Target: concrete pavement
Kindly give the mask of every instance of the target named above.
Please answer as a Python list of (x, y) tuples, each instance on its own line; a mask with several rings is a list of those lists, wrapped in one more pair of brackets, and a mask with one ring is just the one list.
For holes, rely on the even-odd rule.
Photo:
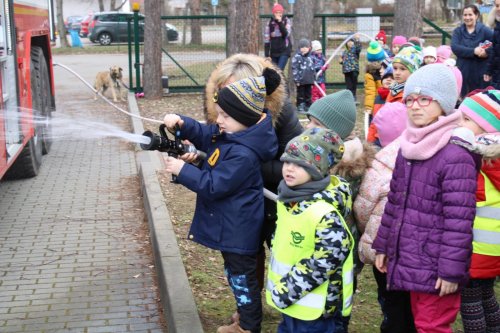
[[(104, 138), (84, 140), (61, 136), (54, 141), (51, 152), (43, 158), (43, 164), (39, 175), (32, 179), (0, 182), (0, 332), (167, 332), (162, 317), (168, 318), (170, 332), (201, 332), (201, 326), (177, 249), (173, 232), (168, 230), (169, 216), (158, 205), (163, 204), (161, 192), (148, 193), (148, 188), (158, 186), (151, 177), (154, 172), (154, 158), (144, 155), (137, 160), (135, 146), (118, 139)], [(102, 101), (93, 102), (93, 94), (70, 74), (59, 68), (55, 69), (57, 110), (53, 118), (65, 116), (85, 117), (96, 121), (115, 125), (127, 131), (131, 130), (129, 118), (117, 112)], [(91, 82), (97, 70), (89, 64), (92, 56), (57, 56), (55, 61), (70, 66)], [(149, 225), (159, 229), (151, 231), (154, 250), (150, 245), (147, 217), (153, 218), (158, 212), (160, 224), (150, 221)], [(153, 210), (144, 211), (141, 183), (147, 202), (156, 204)], [(162, 303), (157, 302), (157, 277), (159, 282)], [(105, 64), (104, 68), (120, 61), (114, 54), (114, 61)], [(167, 312), (163, 315), (161, 304), (165, 305)], [(140, 174), (149, 176), (141, 180)], [(152, 250), (156, 255), (155, 262), (152, 256)]]

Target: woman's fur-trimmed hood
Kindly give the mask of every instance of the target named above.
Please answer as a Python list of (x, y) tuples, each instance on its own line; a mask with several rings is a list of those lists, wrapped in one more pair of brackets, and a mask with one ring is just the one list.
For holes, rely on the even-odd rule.
[(332, 168), (331, 173), (342, 177), (348, 180), (356, 180), (362, 178), (366, 171), (370, 166), (377, 152), (375, 148), (372, 144), (366, 142), (362, 142), (358, 137), (344, 142), (345, 148), (344, 155), (339, 163)]
[[(223, 72), (230, 62), (231, 66), (233, 66), (240, 64), (244, 65), (251, 61), (255, 64), (258, 64), (258, 69), (261, 71), (254, 76), (261, 76), (264, 69), (267, 68), (272, 68), (280, 74), (281, 78), (281, 82), (279, 86), (271, 95), (267, 96), (264, 107), (268, 110), (274, 126), (281, 112), (286, 95), (286, 83), (282, 71), (269, 60), (252, 54), (236, 54), (225, 60), (219, 64), (209, 77), (206, 86), (204, 104), (204, 113), (207, 123), (215, 123), (217, 118), (217, 112), (215, 109), (215, 103), (213, 99), (214, 94), (232, 77), (232, 73), (224, 78), (224, 82), (217, 82), (217, 80), (224, 76)], [(248, 76), (239, 78), (237, 76), (235, 81), (248, 77)]]

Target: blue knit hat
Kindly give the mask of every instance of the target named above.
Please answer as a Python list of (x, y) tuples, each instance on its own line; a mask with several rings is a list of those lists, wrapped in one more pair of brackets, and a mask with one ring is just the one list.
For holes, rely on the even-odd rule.
[(386, 55), (383, 49), (378, 42), (374, 41), (371, 41), (367, 50), (367, 60), (370, 62), (378, 61), (382, 61), (385, 59)]

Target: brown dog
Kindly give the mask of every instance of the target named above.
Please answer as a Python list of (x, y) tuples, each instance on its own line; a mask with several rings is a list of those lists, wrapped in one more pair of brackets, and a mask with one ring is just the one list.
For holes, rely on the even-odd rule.
[(117, 102), (117, 91), (121, 100), (125, 101), (121, 93), (121, 86), (123, 85), (122, 80), (122, 68), (118, 66), (112, 66), (108, 71), (98, 72), (96, 78), (94, 86), (96, 90), (95, 99), (96, 101), (98, 93), (104, 94), (105, 91), (109, 88), (111, 90), (114, 102)]

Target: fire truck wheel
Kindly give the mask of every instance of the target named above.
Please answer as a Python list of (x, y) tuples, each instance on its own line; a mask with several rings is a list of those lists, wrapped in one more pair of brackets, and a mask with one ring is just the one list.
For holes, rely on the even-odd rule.
[(112, 37), (110, 33), (106, 32), (102, 32), (98, 37), (98, 40), (101, 45), (105, 46), (110, 45), (112, 41)]
[(33, 47), (31, 53), (31, 81), (32, 105), (34, 121), (34, 135), (23, 149), (12, 167), (8, 171), (5, 176), (6, 179), (16, 179), (27, 178), (36, 176), (39, 172), (42, 161), (43, 149), (43, 139), (45, 131), (49, 123), (47, 120), (48, 113), (44, 111), (44, 94), (43, 90), (44, 86), (43, 72), (43, 62), (45, 65), (45, 70), (47, 73), (47, 69), (42, 49), (39, 47)]
[(31, 58), (32, 78), (34, 75), (37, 82), (33, 83), (32, 80), (32, 90), (34, 85), (37, 86), (35, 90), (39, 88), (39, 92), (41, 100), (39, 106), (35, 109), (38, 111), (36, 115), (38, 124), (37, 128), (41, 132), (39, 136), (42, 143), (42, 153), (47, 154), (50, 150), (52, 143), (51, 108), (51, 91), (49, 73), (44, 54), (40, 47), (33, 47), (31, 53)]

